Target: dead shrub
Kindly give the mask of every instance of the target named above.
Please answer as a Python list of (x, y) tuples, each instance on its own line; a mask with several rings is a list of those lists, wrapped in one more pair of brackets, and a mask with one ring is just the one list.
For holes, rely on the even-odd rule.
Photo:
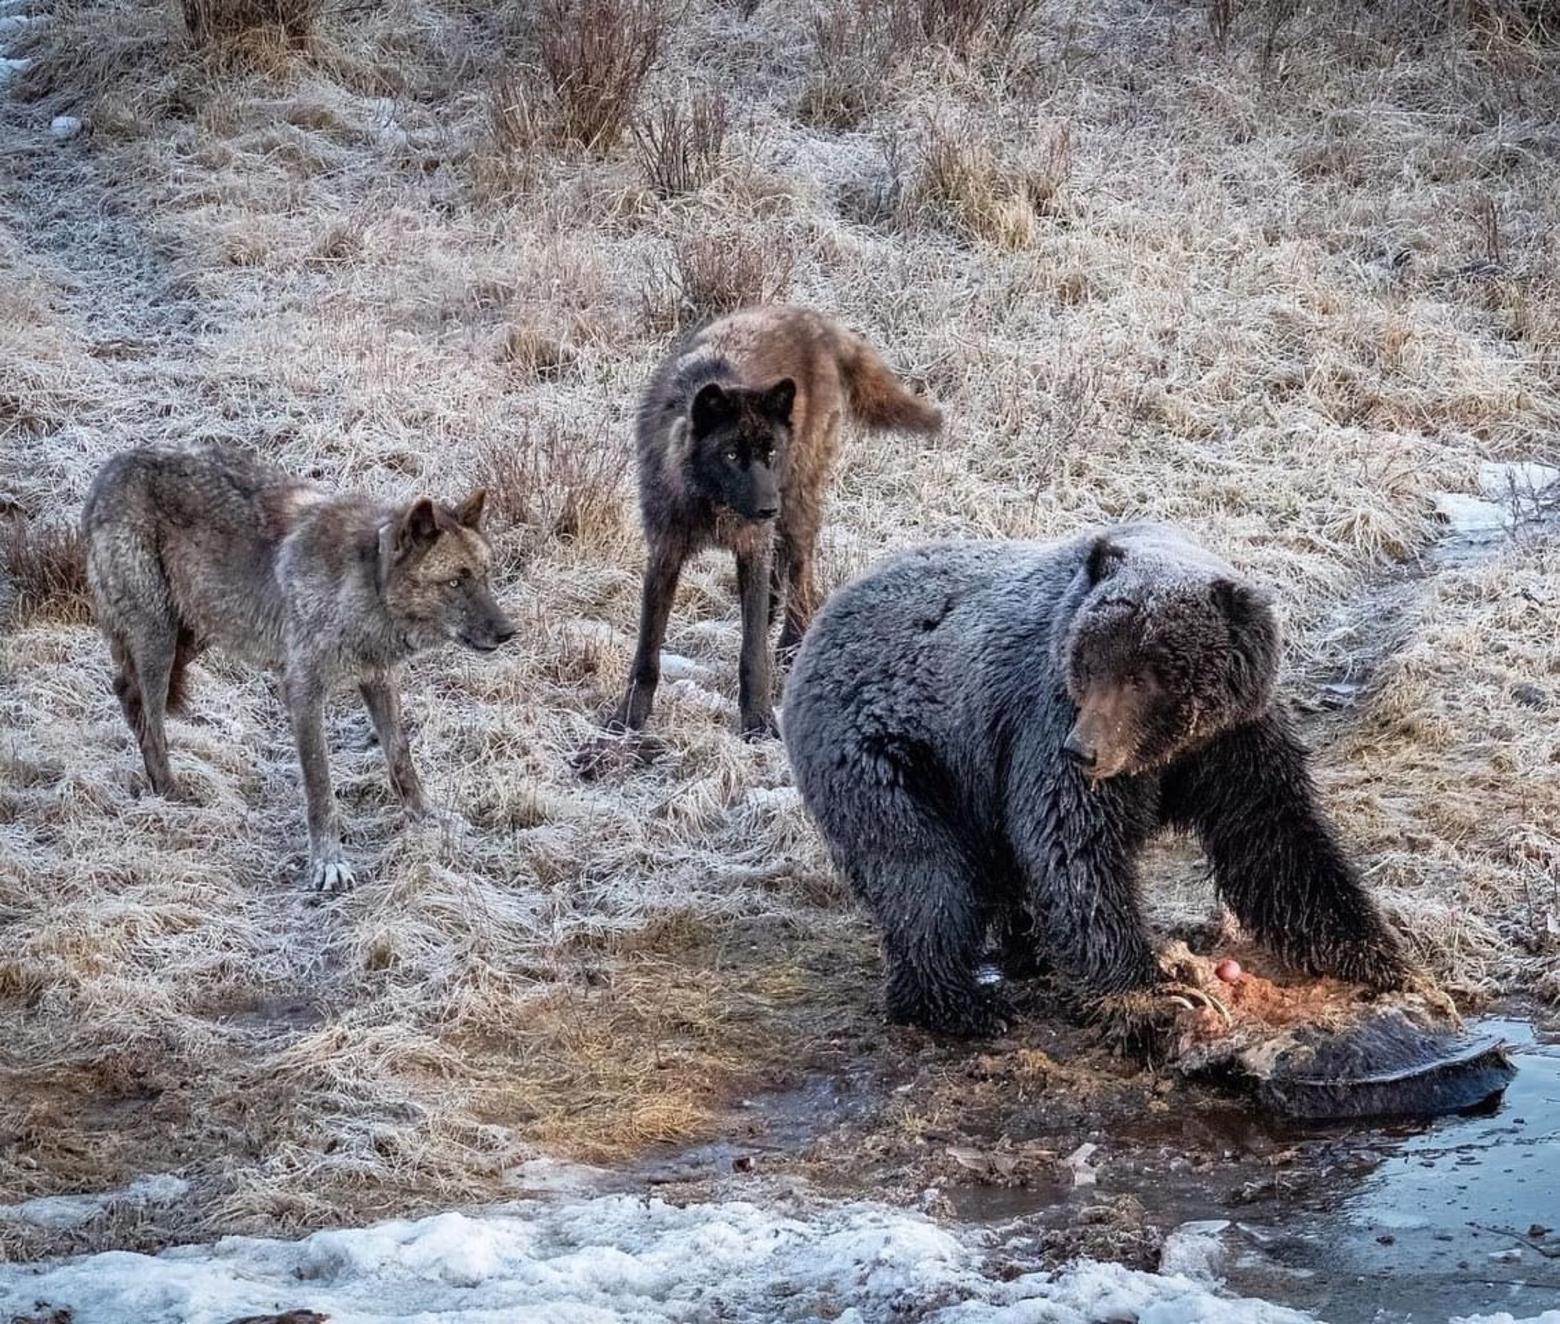
[(986, 138), (967, 127), (932, 124), (923, 139), (918, 170), (903, 198), (904, 219), (911, 223), (931, 221), (970, 240), (992, 242), (1008, 248), (1024, 247), (1032, 241), (1039, 220), (1059, 213), (1071, 164), (1070, 130), (1063, 124), (1049, 141), (1042, 162), (1033, 166), (1013, 164), (999, 155)]
[(856, 127), (889, 98), (888, 77), (900, 55), (916, 40), (914, 16), (906, 0), (833, 0), (825, 7), (814, 10), (811, 21), (814, 62), (813, 74), (802, 94), (798, 112), (802, 121), (821, 127), (843, 130)]
[(760, 239), (735, 231), (692, 235), (678, 242), (669, 261), (655, 267), (641, 297), (647, 329), (657, 334), (672, 332), (745, 307), (783, 300), (791, 287), (796, 257), (794, 249), (779, 236)]
[(718, 93), (699, 93), (685, 102), (665, 100), (633, 127), (639, 161), (652, 188), (662, 199), (694, 192), (708, 184), (721, 169), (730, 122), (726, 99)]
[(557, 128), (565, 141), (603, 153), (614, 147), (630, 123), (644, 82), (660, 58), (672, 21), (664, 0), (544, 0), (538, 19), (541, 71), (553, 100)]
[(192, 39), (202, 45), (232, 40), (263, 29), (273, 29), (281, 32), (293, 44), (302, 45), (311, 37), (322, 7), (319, 0), (182, 0), (183, 17)]
[(540, 380), (556, 380), (564, 376), (577, 361), (577, 353), (564, 336), (554, 331), (530, 324), (517, 324), (508, 328), (503, 337), (497, 357), (519, 376)]
[(489, 441), (478, 454), (476, 482), (486, 488), (502, 565), (511, 568), (525, 562), (552, 543), (598, 546), (610, 540), (622, 525), (624, 503), (622, 487), (629, 453), (616, 432), (605, 425), (584, 436), (552, 421), (527, 426), (519, 438)]
[(0, 608), (17, 620), (42, 616), (71, 623), (91, 620), (91, 600), (86, 575), (84, 542), (74, 526), (39, 523), (19, 516), (0, 521)]
[(981, 51), (1000, 52), (1008, 50), (1042, 7), (1042, 0), (916, 0), (916, 16), (924, 39), (942, 45), (962, 61)]

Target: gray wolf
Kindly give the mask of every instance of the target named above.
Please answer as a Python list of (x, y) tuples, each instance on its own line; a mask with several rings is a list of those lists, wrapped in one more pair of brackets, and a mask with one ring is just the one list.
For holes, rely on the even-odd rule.
[(1148, 837), (1165, 826), (1198, 834), (1222, 896), (1251, 936), (1300, 969), (1384, 989), (1403, 985), (1413, 973), (1400, 943), (1371, 901), (1318, 804), (1304, 750), (1275, 694), (1280, 655), (1279, 627), (1267, 594), (1181, 534), (1159, 526), (1123, 525), (1053, 544), (992, 542), (928, 546), (897, 557), (833, 596), (804, 640), (786, 688), (785, 741), (801, 794), (841, 870), (881, 925), (891, 1018), (954, 1034), (989, 1035), (1002, 1025), (1006, 1009), (973, 978), (990, 931), (1016, 964), (1045, 959), (1085, 991), (1091, 1009), (1124, 1038), (1155, 1038), (1180, 991), (1156, 954), (1140, 906), (1136, 858)]
[(396, 667), (413, 653), (451, 639), (483, 652), (495, 649), (516, 632), (489, 588), (490, 549), (480, 530), (482, 490), (454, 509), (422, 496), (398, 508), (358, 495), (336, 496), (244, 455), (219, 449), (185, 452), (136, 448), (112, 458), (96, 476), (81, 518), (95, 615), (109, 643), (115, 673), (113, 688), (138, 742), (152, 788), (166, 798), (178, 795), (168, 756), (164, 715), (183, 704), (187, 664), (207, 646), (218, 645), (261, 665), (280, 669), (306, 790), (312, 886), (329, 891), (350, 887), (353, 874), (344, 861), (322, 727), (325, 699), (334, 682), (355, 680), (387, 761), (392, 787), (409, 814), (420, 818), (428, 809), (404, 729)]
[(660, 674), (660, 653), (682, 566), (689, 557), (714, 544), (735, 553), (742, 618), (739, 690), (740, 729), (747, 739), (775, 734), (767, 638), (782, 595), (786, 611), (776, 654), (782, 667), (798, 644), (817, 605), (814, 556), (830, 475), (839, 449), (841, 421), (848, 414), (866, 426), (929, 433), (941, 427), (937, 407), (910, 392), (861, 338), (818, 313), (792, 307), (763, 305), (716, 320), (681, 342), (657, 370), (643, 395), (636, 428), (641, 516), (648, 549), (638, 641), (625, 693), (609, 725), (616, 729), (640, 730), (650, 714)]

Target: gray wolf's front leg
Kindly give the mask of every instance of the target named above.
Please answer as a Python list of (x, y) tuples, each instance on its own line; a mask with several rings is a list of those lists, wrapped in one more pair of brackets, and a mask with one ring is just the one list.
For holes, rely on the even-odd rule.
[(413, 762), (403, 720), (398, 682), (392, 673), (384, 672), (372, 675), (360, 684), (360, 692), (376, 732), (385, 758), (392, 787), (410, 817), (416, 820), (427, 815), (429, 807)]
[(323, 892), (346, 891), (353, 885), (352, 872), (342, 857), (339, 822), (335, 807), (323, 731), (324, 685), (317, 672), (296, 666), (288, 669), (285, 679), (285, 692), (305, 783), (310, 850), (309, 875), (313, 889)]

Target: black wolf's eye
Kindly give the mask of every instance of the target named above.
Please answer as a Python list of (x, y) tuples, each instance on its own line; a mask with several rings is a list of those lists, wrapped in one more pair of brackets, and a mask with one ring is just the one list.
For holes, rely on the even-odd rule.
[(737, 451), (733, 449), (725, 451), (725, 457), (727, 461), (735, 462), (738, 460), (739, 456)]

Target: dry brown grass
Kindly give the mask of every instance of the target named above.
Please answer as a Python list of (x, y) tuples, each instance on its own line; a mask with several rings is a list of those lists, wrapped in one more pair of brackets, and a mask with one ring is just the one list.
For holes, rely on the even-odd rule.
[(181, 0), (183, 16), (192, 38), (199, 43), (230, 41), (262, 29), (275, 29), (289, 41), (301, 44), (307, 41), (313, 32), (323, 6), (320, 0)]
[[(1044, 77), (1007, 78), (980, 48), (905, 58), (870, 0), (829, 11), (836, 86), (808, 56), (815, 16), (803, 0), (687, 6), (641, 86), (581, 97), (570, 148), (529, 26), (489, 7), (423, 0), (324, 14), (310, 47), (234, 64), (191, 49), (173, 5), (59, 0), (0, 112), (13, 169), (0, 171), (0, 507), (69, 523), (103, 459), (131, 442), (240, 441), (327, 482), (400, 495), (488, 482), (518, 640), (493, 659), (440, 652), (412, 667), (407, 688), (417, 754), (442, 823), (404, 826), (357, 708), (336, 706), (328, 729), (360, 890), (323, 908), (298, 891), (303, 809), (291, 740), (270, 680), (220, 655), (197, 663), (192, 717), (172, 723), (173, 760), (191, 803), (146, 796), (95, 629), (52, 608), (0, 630), (0, 1187), (21, 1196), (109, 1186), (150, 1170), (181, 1170), (193, 1195), (143, 1228), (94, 1227), (73, 1246), (300, 1227), (506, 1193), (536, 1146), (605, 1160), (704, 1132), (729, 1098), (878, 1019), (871, 933), (840, 895), (775, 744), (743, 745), (733, 732), (738, 619), (727, 560), (689, 566), (667, 646), (683, 659), (658, 702), (661, 760), (582, 783), (569, 762), (620, 685), (631, 653), (642, 558), (626, 469), (634, 398), (677, 325), (746, 302), (788, 294), (856, 324), (940, 398), (950, 425), (934, 444), (851, 437), (820, 551), (828, 583), (932, 536), (1060, 536), (1092, 521), (1145, 515), (1178, 521), (1277, 588), (1289, 626), (1294, 691), (1372, 657), (1379, 679), (1360, 714), (1327, 727), (1321, 779), (1346, 835), (1435, 968), (1468, 990), (1560, 996), (1547, 922), (1559, 831), (1553, 743), (1556, 677), (1553, 545), (1519, 545), (1485, 566), (1413, 581), (1391, 621), (1358, 605), (1434, 542), (1433, 493), (1471, 489), (1482, 459), (1556, 456), (1553, 129), (1560, 54), (1518, 30), (1405, 21), (1376, 7), (1292, 15), (1270, 51), (1255, 9), (1234, 13), (1225, 40), (1126, 3), (1037, 5), (1023, 20), (1023, 62)], [(622, 133), (636, 111), (693, 85), (724, 96), (734, 115), (719, 171), (694, 192), (660, 199)], [(900, 179), (871, 225), (848, 201), (877, 186), (887, 145)], [(62, 110), (88, 118), (85, 142), (55, 144), (42, 127)], [(926, 125), (952, 136), (924, 197)], [(474, 164), (507, 159), (503, 188), (474, 187)], [(60, 1245), (1, 1225), (7, 1254)], [(1177, 915), (1208, 898), (1158, 886), (1154, 897)], [(510, 69), (524, 98), (484, 95)]]
[(726, 141), (731, 128), (730, 113), (726, 98), (718, 93), (696, 93), (685, 100), (673, 97), (663, 101), (634, 127), (634, 137), (641, 166), (653, 190), (664, 199), (694, 192), (709, 184), (722, 168)]
[(19, 517), (0, 520), (0, 621), (8, 616), (13, 623), (39, 618), (68, 622), (88, 620), (92, 609), (86, 580), (83, 542), (75, 526), (39, 523)]
[(567, 140), (594, 152), (612, 150), (631, 123), (642, 87), (661, 56), (673, 18), (665, 0), (543, 0), (537, 20), (540, 42), (540, 68), (548, 83), (557, 111), (559, 128)]
[(763, 236), (733, 230), (687, 235), (676, 243), (669, 261), (660, 264), (642, 290), (644, 324), (653, 334), (669, 334), (744, 307), (785, 300), (791, 289), (796, 255), (788, 240), (776, 233)]

